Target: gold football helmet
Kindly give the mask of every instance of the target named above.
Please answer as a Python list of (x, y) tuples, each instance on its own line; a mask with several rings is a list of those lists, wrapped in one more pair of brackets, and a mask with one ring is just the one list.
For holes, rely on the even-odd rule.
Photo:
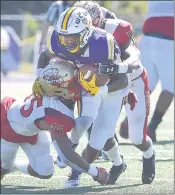
[(57, 96), (61, 97), (65, 99), (71, 99), (76, 100), (80, 97), (81, 91), (81, 87), (78, 81), (78, 76), (77, 71), (74, 65), (69, 62), (66, 61), (59, 58), (53, 58), (49, 63), (49, 65), (45, 67), (42, 71), (40, 75), (39, 82), (46, 96)]

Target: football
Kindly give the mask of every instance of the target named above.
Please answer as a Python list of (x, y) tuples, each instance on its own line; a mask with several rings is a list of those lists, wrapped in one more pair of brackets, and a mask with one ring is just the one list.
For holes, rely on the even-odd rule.
[(84, 78), (84, 80), (88, 81), (89, 82), (92, 78), (95, 74), (96, 76), (96, 86), (102, 86), (108, 82), (109, 80), (109, 79), (108, 75), (102, 75), (98, 73), (98, 66), (94, 64), (84, 64), (86, 65), (82, 65), (79, 69), (79, 72), (81, 72)]

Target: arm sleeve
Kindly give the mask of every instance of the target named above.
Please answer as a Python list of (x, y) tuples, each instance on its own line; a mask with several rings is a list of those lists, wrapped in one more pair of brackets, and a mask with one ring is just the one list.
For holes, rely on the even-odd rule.
[(44, 120), (50, 125), (53, 132), (56, 133), (65, 133), (70, 132), (73, 128), (75, 124), (75, 122), (73, 118), (69, 116), (64, 114), (59, 111), (52, 108), (45, 108), (45, 115)]

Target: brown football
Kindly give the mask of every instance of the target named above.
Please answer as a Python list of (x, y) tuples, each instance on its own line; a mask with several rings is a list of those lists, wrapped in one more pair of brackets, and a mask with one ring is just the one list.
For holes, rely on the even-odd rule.
[(102, 75), (98, 73), (98, 66), (93, 64), (84, 64), (86, 65), (82, 65), (79, 69), (79, 73), (80, 71), (84, 77), (84, 81), (85, 80), (89, 82), (96, 73), (96, 85), (98, 86), (102, 86), (107, 83), (109, 79), (108, 75)]

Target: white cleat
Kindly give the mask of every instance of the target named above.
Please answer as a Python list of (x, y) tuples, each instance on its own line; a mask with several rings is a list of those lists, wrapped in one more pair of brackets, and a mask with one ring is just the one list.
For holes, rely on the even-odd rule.
[(65, 188), (75, 188), (79, 186), (81, 177), (81, 173), (72, 169), (72, 170), (69, 175), (68, 178), (69, 179), (65, 182), (64, 187)]

